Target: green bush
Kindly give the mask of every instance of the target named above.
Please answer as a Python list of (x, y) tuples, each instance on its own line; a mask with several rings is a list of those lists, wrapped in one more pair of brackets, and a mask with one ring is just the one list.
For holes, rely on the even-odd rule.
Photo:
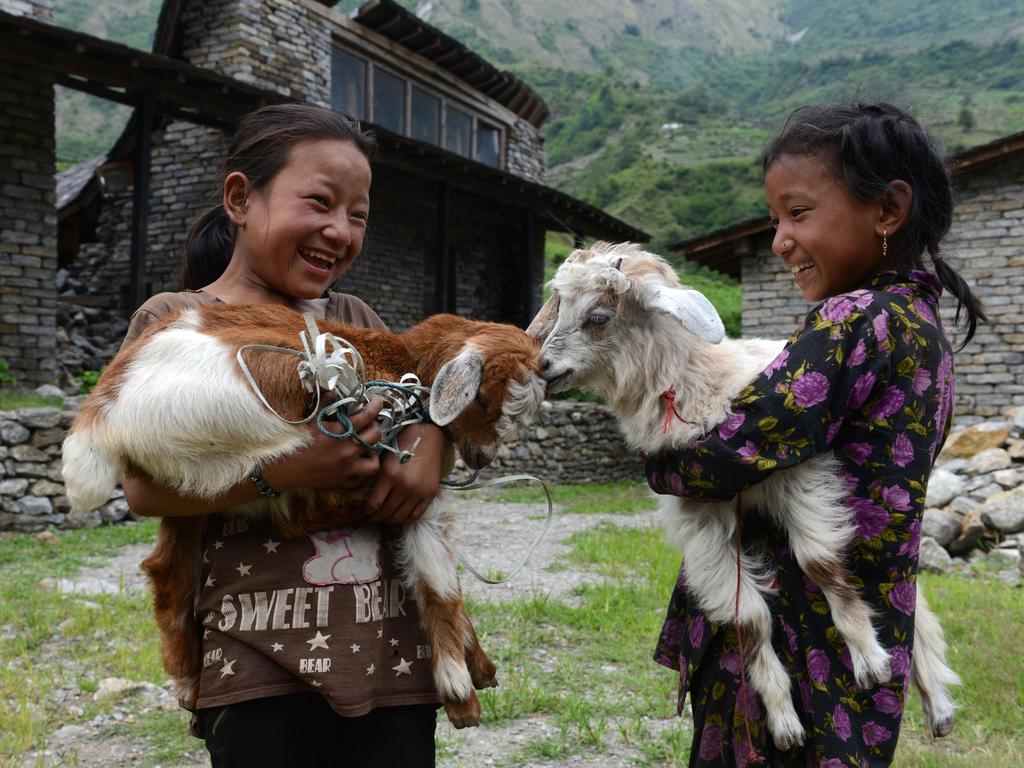
[(99, 371), (87, 370), (82, 372), (79, 378), (80, 384), (78, 394), (86, 394), (92, 391), (105, 369)]
[(13, 375), (9, 373), (9, 366), (6, 361), (0, 360), (0, 388), (12, 387), (16, 383), (16, 379)]

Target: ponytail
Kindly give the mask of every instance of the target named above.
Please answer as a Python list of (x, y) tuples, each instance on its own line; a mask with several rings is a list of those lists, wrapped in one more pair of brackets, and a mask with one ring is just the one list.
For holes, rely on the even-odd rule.
[(215, 281), (225, 270), (231, 258), (234, 245), (235, 227), (220, 203), (205, 210), (191, 227), (186, 238), (184, 255), (182, 261), (179, 280), (180, 290), (197, 290)]
[(971, 341), (974, 336), (979, 322), (988, 323), (989, 319), (986, 314), (981, 300), (976, 297), (964, 279), (948, 264), (936, 245), (930, 244), (927, 249), (932, 258), (935, 272), (941, 283), (958, 300), (954, 320), (954, 325), (959, 325), (962, 311), (966, 310), (966, 317), (965, 326), (967, 330), (965, 339), (957, 351), (961, 350)]

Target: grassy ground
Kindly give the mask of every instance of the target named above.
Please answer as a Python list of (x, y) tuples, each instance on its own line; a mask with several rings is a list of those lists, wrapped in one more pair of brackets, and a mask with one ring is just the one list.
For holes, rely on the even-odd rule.
[[(578, 605), (568, 606), (535, 594), (501, 606), (476, 601), (470, 608), (483, 642), (499, 666), (502, 686), (482, 695), (485, 722), (499, 727), (528, 715), (542, 717), (556, 729), (506, 755), (502, 765), (513, 766), (544, 758), (557, 763), (574, 754), (601, 754), (612, 741), (631, 747), (639, 766), (685, 763), (691, 735), (687, 719), (674, 719), (675, 675), (649, 661), (679, 558), (656, 531), (603, 525), (574, 535), (567, 567), (595, 570), (614, 579), (580, 589)], [(150, 541), (156, 531), (152, 523), (58, 534), (58, 543), (47, 544), (25, 535), (0, 535), (0, 764), (15, 764), (26, 751), (43, 747), (49, 735), (62, 725), (88, 722), (105, 708), (82, 696), (83, 712), (70, 712), (57, 694), (69, 685), (90, 693), (108, 675), (163, 683), (157, 640), (146, 597), (121, 594), (76, 598), (40, 585), (41, 579), (63, 577), (113, 554), (126, 544)], [(910, 701), (895, 765), (901, 768), (1024, 767), (1024, 666), (1020, 661), (1019, 639), (1024, 637), (1024, 591), (993, 582), (923, 574), (921, 581), (947, 632), (951, 664), (966, 680), (956, 696), (963, 706), (954, 735), (938, 742), (926, 737), (917, 700)], [(181, 713), (154, 712), (117, 726), (113, 734), (146, 745), (147, 765), (180, 764), (198, 743), (184, 734), (185, 720)], [(634, 483), (555, 489), (562, 512), (622, 512), (627, 499), (642, 497)], [(534, 501), (529, 491), (503, 492), (503, 501)], [(452, 754), (457, 744), (441, 741), (439, 755)]]
[(0, 410), (13, 410), (22, 408), (41, 407), (61, 407), (63, 402), (60, 398), (43, 396), (34, 393), (14, 390), (0, 389)]

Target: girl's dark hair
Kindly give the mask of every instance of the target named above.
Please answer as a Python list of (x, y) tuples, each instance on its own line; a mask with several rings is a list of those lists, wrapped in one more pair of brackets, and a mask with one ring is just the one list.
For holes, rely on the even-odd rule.
[[(261, 189), (268, 185), (286, 163), (292, 147), (303, 140), (335, 139), (352, 143), (371, 161), (376, 150), (376, 144), (372, 135), (361, 130), (356, 122), (333, 110), (306, 104), (288, 103), (263, 107), (244, 116), (241, 120), (217, 175), (220, 188), (228, 175), (234, 172), (245, 173), (253, 189)], [(219, 202), (203, 212), (191, 227), (187, 235), (180, 273), (180, 285), (182, 290), (195, 290), (211, 283), (223, 273), (230, 260), (234, 245), (235, 227)]]
[(904, 226), (891, 238), (890, 257), (895, 266), (922, 266), (921, 257), (925, 250), (931, 255), (935, 271), (941, 282), (958, 300), (954, 323), (959, 324), (962, 309), (966, 311), (967, 334), (961, 349), (973, 338), (978, 322), (989, 322), (982, 305), (964, 280), (947, 262), (939, 250), (939, 243), (949, 230), (953, 211), (953, 196), (948, 168), (940, 152), (920, 124), (905, 110), (887, 103), (853, 103), (844, 105), (815, 105), (800, 107), (789, 115), (780, 133), (768, 145), (761, 159), (764, 173), (783, 155), (813, 156), (820, 159), (842, 180), (855, 198), (867, 202), (888, 194), (888, 185), (895, 180), (904, 180), (913, 190), (912, 203)]

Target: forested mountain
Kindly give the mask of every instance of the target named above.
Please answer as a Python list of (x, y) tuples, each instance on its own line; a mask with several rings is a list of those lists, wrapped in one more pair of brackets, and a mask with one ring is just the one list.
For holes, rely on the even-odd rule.
[[(543, 96), (553, 111), (546, 128), (551, 183), (653, 233), (657, 248), (762, 212), (757, 152), (791, 107), (811, 101), (882, 97), (910, 106), (951, 152), (1024, 129), (1024, 6), (1017, 0), (744, 0), (588, 0), (581, 2), (530, 0), (403, 0), (403, 4), (501, 67), (515, 72)], [(147, 48), (160, 0), (63, 0), (55, 14), (58, 23)], [(93, 102), (75, 94), (74, 101), (62, 94), (59, 106), (58, 150), (61, 161), (75, 161), (107, 149), (121, 124), (99, 119)], [(345, 12), (358, 6), (357, 0), (343, 0), (337, 7)]]

